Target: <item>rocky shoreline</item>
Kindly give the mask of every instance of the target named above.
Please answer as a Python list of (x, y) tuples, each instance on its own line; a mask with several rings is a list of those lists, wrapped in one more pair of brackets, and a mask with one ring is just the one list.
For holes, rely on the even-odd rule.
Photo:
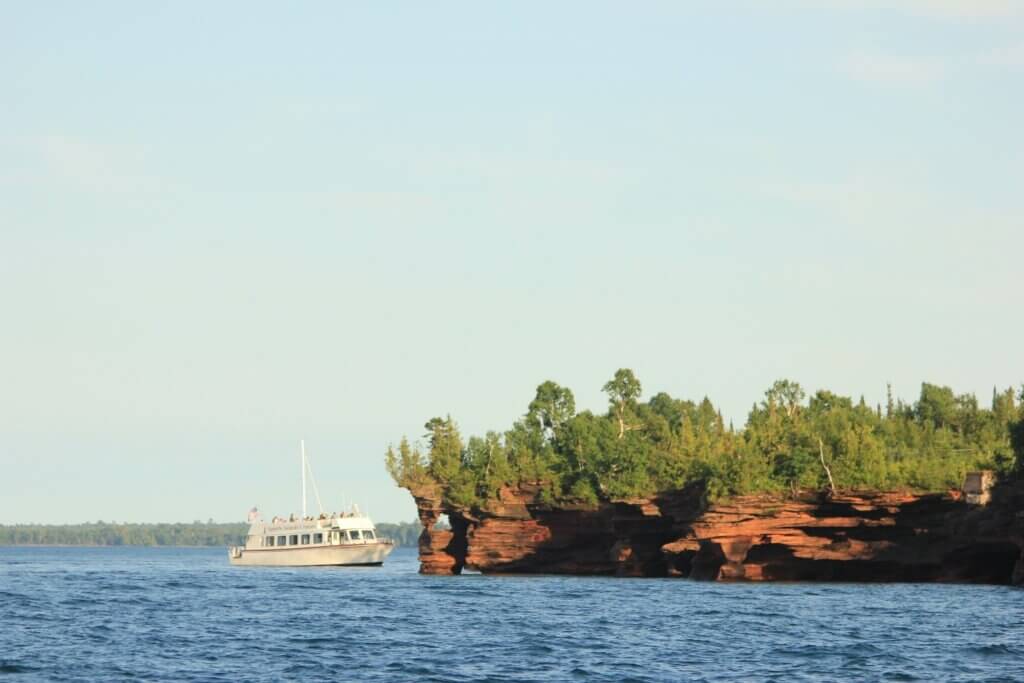
[[(995, 486), (986, 505), (969, 504), (960, 491), (932, 494), (897, 492), (807, 492), (789, 496), (742, 496), (705, 506), (699, 486), (648, 498), (610, 501), (594, 505), (544, 505), (539, 498), (539, 486), (506, 487), (482, 509), (465, 509), (443, 504), (440, 489), (430, 485), (412, 489), (423, 531), (418, 542), (421, 574), (458, 574), (467, 569), (490, 574), (525, 574), (534, 573), (652, 577), (668, 576), (721, 581), (763, 581), (956, 582), (1024, 585), (1024, 485)], [(447, 516), (451, 529), (435, 527), (442, 514)]]

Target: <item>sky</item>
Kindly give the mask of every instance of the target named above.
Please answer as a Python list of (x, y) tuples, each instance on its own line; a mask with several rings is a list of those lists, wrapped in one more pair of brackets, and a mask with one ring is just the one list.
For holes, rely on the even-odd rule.
[(887, 382), (909, 402), (925, 380), (979, 395), (1024, 382), (1024, 271), (1024, 2), (939, 0), (779, 2), (497, 3), (42, 2), (0, 4), (0, 523), (39, 522), (241, 520), (253, 504), (272, 516), (299, 509), (299, 439), (304, 440), (326, 509), (357, 502), (379, 522), (413, 520), (416, 508), (383, 470), (383, 451), (404, 435), (420, 439), (427, 418), (450, 413), (466, 435), (504, 429), (525, 411), (537, 385), (548, 378), (573, 389), (580, 409), (605, 410), (601, 387), (621, 366), (634, 369), (647, 396), (710, 397), (737, 426), (776, 378), (883, 402)]

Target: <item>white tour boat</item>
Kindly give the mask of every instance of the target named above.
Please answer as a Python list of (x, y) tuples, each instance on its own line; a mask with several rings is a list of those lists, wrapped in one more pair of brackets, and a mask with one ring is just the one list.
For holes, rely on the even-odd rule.
[[(302, 516), (296, 519), (293, 514), (288, 518), (274, 517), (268, 524), (254, 507), (249, 514), (250, 525), (244, 546), (230, 547), (228, 551), (230, 563), (236, 565), (287, 566), (379, 566), (395, 546), (390, 539), (379, 537), (371, 519), (360, 512), (358, 506), (353, 505), (351, 511), (343, 513), (324, 513), (320, 504), (320, 498), (306, 458), (303, 443), (300, 447), (302, 466)], [(320, 512), (317, 516), (306, 515), (306, 476), (309, 471)]]

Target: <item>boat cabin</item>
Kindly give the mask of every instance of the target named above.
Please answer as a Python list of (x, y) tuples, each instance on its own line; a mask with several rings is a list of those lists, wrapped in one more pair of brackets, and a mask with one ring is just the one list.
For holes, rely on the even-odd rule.
[(305, 546), (344, 546), (388, 543), (390, 540), (378, 536), (371, 520), (363, 515), (346, 513), (342, 515), (322, 515), (318, 518), (309, 517), (297, 519), (275, 519), (269, 523), (265, 523), (258, 519), (253, 520), (247, 535), (245, 547), (249, 549), (294, 548)]
[(276, 534), (269, 530), (266, 535), (256, 537), (262, 542), (255, 547), (277, 547), (303, 545), (334, 545), (376, 542), (377, 538), (374, 529), (351, 529), (345, 530), (334, 529), (330, 530), (298, 534)]

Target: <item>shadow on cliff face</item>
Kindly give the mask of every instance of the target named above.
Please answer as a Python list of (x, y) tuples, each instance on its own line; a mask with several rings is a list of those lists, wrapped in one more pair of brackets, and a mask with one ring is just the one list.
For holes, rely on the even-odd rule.
[[(451, 523), (451, 531), (437, 531), (427, 527), (421, 540), (421, 570), (425, 573), (460, 573), (463, 568), (489, 573), (528, 574), (537, 573), (653, 577), (670, 575), (670, 569), (661, 546), (678, 537), (683, 526), (699, 515), (704, 506), (703, 488), (698, 486), (652, 499), (622, 500), (592, 505), (568, 505), (556, 507), (539, 503), (535, 489), (503, 490), (500, 503), (487, 510), (445, 510)], [(433, 519), (437, 506), (430, 503), (430, 515), (420, 514), (425, 522)]]
[[(900, 507), (895, 517), (896, 529), (903, 531), (904, 540), (879, 553), (879, 561), (895, 560), (904, 568), (904, 575), (898, 575), (892, 580), (909, 581), (954, 582), (997, 584), (1011, 584), (1016, 564), (1022, 558), (1022, 548), (1011, 538), (1014, 508), (1005, 504), (993, 504), (985, 507), (969, 505), (959, 499), (939, 494), (928, 494)], [(1004, 486), (996, 497), (1012, 492), (1013, 487)]]
[(1014, 567), (1021, 551), (1015, 544), (1008, 543), (986, 543), (960, 548), (936, 561), (908, 562), (906, 557), (886, 559), (882, 556), (875, 559), (819, 560), (795, 557), (791, 549), (784, 546), (769, 544), (753, 547), (746, 561), (760, 566), (761, 580), (778, 581), (896, 582), (947, 582), (1001, 584), (1010, 584)]
[(612, 503), (592, 509), (566, 510), (540, 508), (532, 510), (530, 519), (511, 522), (484, 518), (467, 526), (469, 551), (465, 566), (486, 573), (532, 573), (637, 576), (663, 576), (667, 573), (660, 547), (674, 535), (671, 521), (663, 518), (645, 517), (637, 506), (624, 503)]
[(695, 579), (745, 581), (944, 582), (1010, 584), (1020, 575), (1021, 549), (1011, 530), (1016, 513), (1015, 506), (982, 508), (967, 505), (955, 496), (940, 494), (921, 495), (864, 493), (835, 500), (829, 498), (794, 500), (776, 510), (750, 499), (708, 512), (689, 544), (683, 540), (667, 546), (673, 573)]
[(994, 584), (1009, 584), (1013, 582), (1014, 570), (1022, 554), (1021, 548), (1011, 542), (990, 541), (977, 543), (960, 548), (951, 553), (944, 564), (944, 568), (955, 568), (960, 570), (951, 574), (947, 571), (945, 575), (939, 580)]

